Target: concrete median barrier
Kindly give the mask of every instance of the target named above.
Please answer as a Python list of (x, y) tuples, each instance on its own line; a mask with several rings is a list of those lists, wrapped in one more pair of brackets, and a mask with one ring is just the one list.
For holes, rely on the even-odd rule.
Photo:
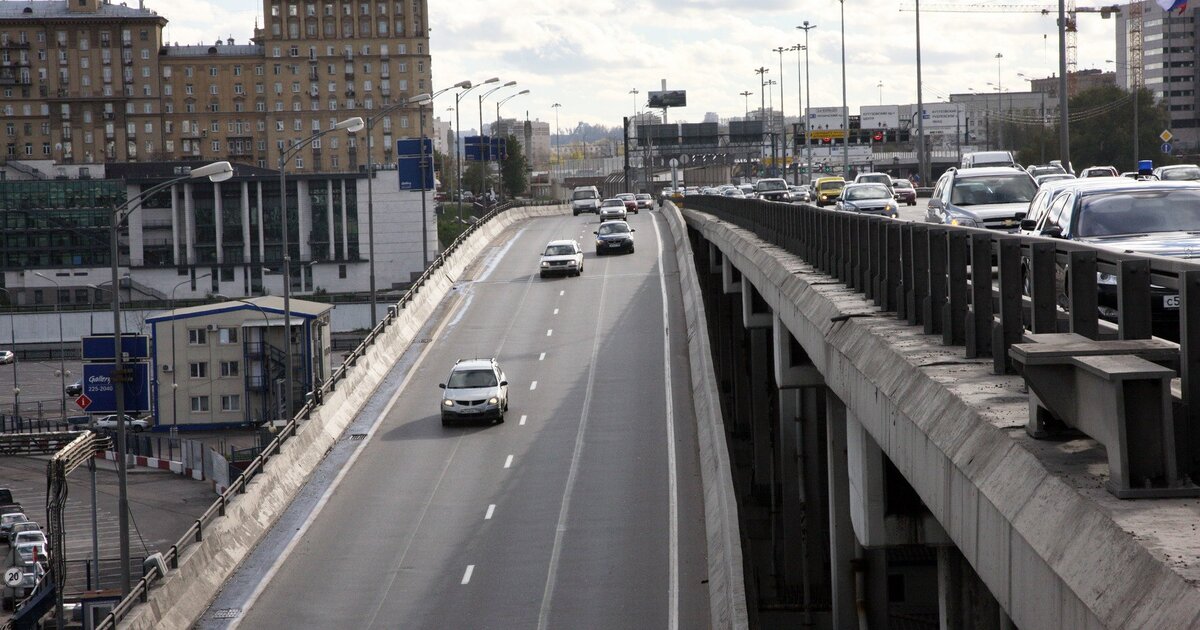
[(183, 629), (192, 627), (232, 573), (278, 519), (336, 441), (366, 403), (425, 322), (464, 271), (507, 226), (530, 218), (565, 214), (570, 210), (562, 205), (510, 209), (481, 225), (447, 256), (443, 264), (394, 317), (333, 390), (326, 393), (323, 402), (280, 451), (246, 487), (244, 493), (228, 503), (224, 515), (204, 527), (201, 540), (180, 550), (179, 568), (171, 571), (150, 590), (147, 600), (120, 622), (120, 627), (135, 629)]
[(666, 203), (662, 208), (674, 242), (686, 320), (692, 390), (700, 457), (707, 542), (711, 627), (715, 629), (742, 629), (748, 627), (748, 618), (737, 502), (733, 487), (732, 474), (707, 330), (706, 316), (685, 222), (674, 203)]

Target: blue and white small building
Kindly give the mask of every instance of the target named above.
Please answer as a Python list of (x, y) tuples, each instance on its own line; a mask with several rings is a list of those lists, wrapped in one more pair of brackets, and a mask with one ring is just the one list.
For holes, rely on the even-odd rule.
[(290, 300), (290, 326), (286, 327), (282, 297), (264, 296), (171, 310), (146, 319), (150, 328), (152, 361), (154, 368), (151, 393), (155, 428), (159, 430), (175, 426), (185, 430), (245, 427), (290, 417), (285, 408), (286, 388), (285, 338), (292, 342), (294, 411), (304, 405), (305, 395), (331, 377), (331, 305), (295, 299)]

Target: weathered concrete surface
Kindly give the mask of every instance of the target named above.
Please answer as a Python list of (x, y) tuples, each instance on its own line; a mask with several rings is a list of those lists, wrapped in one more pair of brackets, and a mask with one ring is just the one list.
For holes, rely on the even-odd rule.
[(732, 473), (708, 335), (707, 320), (686, 227), (678, 209), (668, 202), (662, 210), (674, 242), (680, 276), (679, 280), (683, 298), (689, 350), (689, 360), (704, 496), (705, 522), (708, 542), (709, 597), (712, 628), (742, 629), (749, 627), (737, 504), (732, 481)]
[(219, 518), (205, 528), (203, 541), (182, 550), (179, 565), (151, 590), (149, 600), (120, 622), (123, 629), (184, 629), (192, 626), (233, 571), (285, 509), (324, 456), (371, 395), (461, 273), (505, 227), (530, 217), (563, 214), (567, 209), (560, 205), (509, 210), (484, 225), (450, 256), (444, 265), (398, 315), (323, 403), (247, 487), (245, 493), (228, 504), (225, 518)]
[[(1107, 464), (1103, 449), (1092, 440), (1034, 441), (1022, 431), (1029, 410), (1022, 380), (1014, 376), (998, 377), (991, 374), (991, 359), (964, 360), (962, 347), (942, 347), (939, 339), (880, 312), (874, 305), (792, 255), (710, 215), (684, 209), (685, 220), (725, 254), (772, 306), (823, 374), (830, 389), (844, 401), (917, 492), (1019, 628), (1200, 628), (1200, 501), (1190, 499), (1120, 501), (1106, 492)], [(835, 323), (829, 318), (846, 314), (866, 314)]]

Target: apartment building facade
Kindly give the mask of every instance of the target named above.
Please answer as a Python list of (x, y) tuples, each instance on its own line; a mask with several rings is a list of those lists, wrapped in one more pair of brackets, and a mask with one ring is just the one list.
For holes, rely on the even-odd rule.
[(1166, 12), (1155, 2), (1142, 1), (1135, 3), (1141, 6), (1141, 19), (1131, 18), (1131, 3), (1123, 4), (1116, 20), (1116, 48), (1115, 71), (1117, 84), (1130, 90), (1139, 72), (1129, 66), (1137, 57), (1131, 49), (1137, 42), (1136, 32), (1140, 30), (1142, 45), (1142, 62), (1140, 72), (1142, 83), (1167, 110), (1170, 120), (1170, 130), (1174, 136), (1171, 142), (1177, 152), (1194, 153), (1200, 149), (1200, 100), (1197, 93), (1197, 45), (1198, 32), (1195, 7), (1187, 7), (1182, 11)]

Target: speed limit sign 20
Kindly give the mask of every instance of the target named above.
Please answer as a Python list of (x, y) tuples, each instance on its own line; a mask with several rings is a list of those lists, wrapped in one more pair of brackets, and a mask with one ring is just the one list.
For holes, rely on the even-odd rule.
[(21, 584), (23, 577), (23, 572), (21, 568), (13, 566), (5, 570), (4, 577), (5, 584), (9, 587), (16, 587)]

